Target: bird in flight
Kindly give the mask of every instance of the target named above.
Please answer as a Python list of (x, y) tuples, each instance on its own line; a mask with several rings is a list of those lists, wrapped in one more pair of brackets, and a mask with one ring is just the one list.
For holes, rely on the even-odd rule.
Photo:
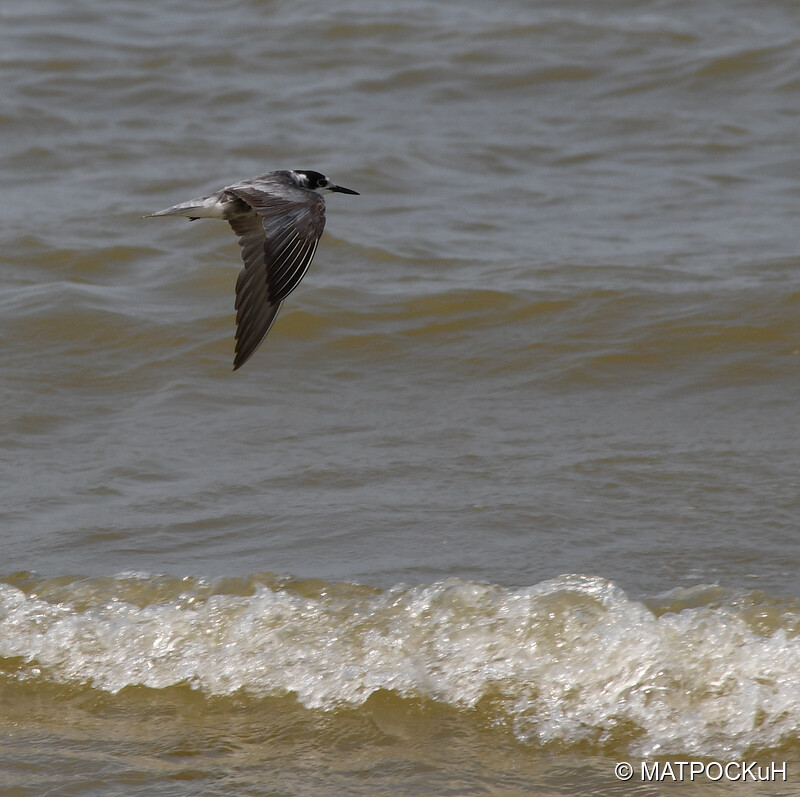
[(339, 186), (319, 172), (306, 170), (284, 170), (272, 172), (228, 186), (213, 194), (184, 202), (150, 214), (146, 217), (181, 215), (190, 219), (209, 218), (226, 220), (238, 238), (244, 265), (236, 281), (236, 342), (233, 369), (238, 370), (252, 355), (267, 335), (284, 300), (300, 283), (312, 260), (325, 225), (325, 201), (319, 192), (326, 191), (357, 195), (356, 191)]

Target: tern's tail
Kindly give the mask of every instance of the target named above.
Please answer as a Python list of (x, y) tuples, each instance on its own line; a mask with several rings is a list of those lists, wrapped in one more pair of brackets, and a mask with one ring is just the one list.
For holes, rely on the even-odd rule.
[(215, 194), (207, 197), (201, 197), (178, 204), (146, 215), (144, 218), (160, 216), (175, 215), (185, 216), (191, 219), (202, 218), (215, 218), (220, 219), (225, 218), (223, 211), (223, 203), (220, 203), (220, 194)]

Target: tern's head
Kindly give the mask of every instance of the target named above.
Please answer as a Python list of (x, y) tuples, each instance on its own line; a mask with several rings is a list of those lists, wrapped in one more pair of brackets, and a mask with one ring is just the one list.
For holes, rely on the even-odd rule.
[(311, 190), (322, 191), (324, 190), (349, 194), (358, 195), (359, 192), (336, 185), (328, 178), (319, 172), (306, 170), (296, 170), (290, 173), (296, 181), (299, 187)]

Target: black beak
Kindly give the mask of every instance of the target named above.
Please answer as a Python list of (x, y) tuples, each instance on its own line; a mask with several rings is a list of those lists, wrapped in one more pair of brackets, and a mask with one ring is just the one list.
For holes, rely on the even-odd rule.
[(354, 195), (360, 195), (359, 192), (343, 187), (334, 185), (328, 188), (332, 192), (336, 192)]

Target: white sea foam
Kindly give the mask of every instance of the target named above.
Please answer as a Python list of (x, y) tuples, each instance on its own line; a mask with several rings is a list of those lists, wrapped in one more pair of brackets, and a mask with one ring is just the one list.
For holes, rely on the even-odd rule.
[(376, 690), (389, 690), (403, 696), (433, 700), (465, 710), (477, 710), (486, 721), (505, 724), (524, 742), (604, 745), (622, 740), (640, 755), (682, 752), (700, 755), (734, 755), (800, 738), (800, 640), (779, 627), (768, 634), (754, 630), (735, 607), (700, 606), (657, 615), (606, 580), (565, 575), (533, 587), (516, 590), (454, 579), (424, 587), (398, 586), (384, 592), (323, 590), (312, 598), (286, 588), (259, 586), (252, 595), (208, 594), (193, 587), (162, 602), (137, 605), (111, 593), (88, 604), (78, 582), (54, 603), (6, 584), (0, 586), (0, 657), (26, 661), (15, 677), (85, 684), (113, 693), (134, 684), (158, 689), (184, 682), (208, 695), (227, 695), (242, 689), (256, 697), (294, 694), (305, 707), (324, 710), (361, 704)]

